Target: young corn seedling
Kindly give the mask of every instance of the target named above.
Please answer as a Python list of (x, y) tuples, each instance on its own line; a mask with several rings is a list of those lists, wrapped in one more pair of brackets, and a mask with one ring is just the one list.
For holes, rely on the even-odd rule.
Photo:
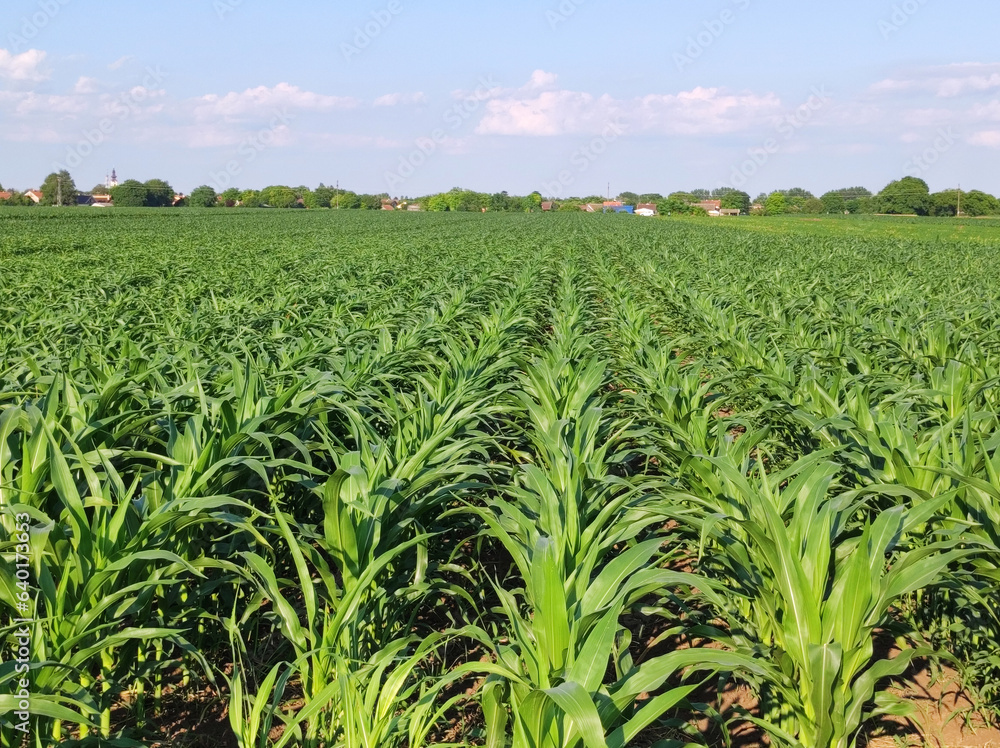
[[(693, 501), (704, 510), (699, 522), (704, 550), (703, 560), (731, 582), (728, 594), (734, 601), (728, 623), (741, 652), (758, 657), (767, 674), (753, 677), (763, 699), (760, 723), (777, 743), (804, 748), (844, 748), (853, 744), (866, 721), (879, 715), (905, 713), (904, 705), (879, 689), (882, 679), (901, 674), (915, 657), (931, 654), (926, 648), (905, 649), (894, 659), (874, 657), (876, 632), (891, 623), (893, 611), (907, 595), (940, 582), (957, 564), (974, 552), (948, 532), (920, 547), (905, 550), (907, 537), (947, 506), (949, 495), (932, 499), (901, 488), (881, 487), (849, 492), (836, 488), (837, 467), (816, 453), (778, 475), (766, 475), (757, 465), (748, 476), (742, 466), (724, 456), (710, 459), (718, 472), (727, 477), (725, 494)], [(880, 491), (916, 502), (870, 513), (869, 503)]]

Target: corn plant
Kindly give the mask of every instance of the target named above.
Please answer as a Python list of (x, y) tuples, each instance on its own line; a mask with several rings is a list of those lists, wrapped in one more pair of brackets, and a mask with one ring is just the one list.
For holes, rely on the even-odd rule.
[[(933, 498), (891, 486), (848, 492), (836, 488), (837, 466), (813, 454), (780, 474), (766, 475), (757, 464), (749, 470), (724, 456), (709, 459), (730, 490), (689, 500), (704, 509), (699, 525), (706, 563), (733, 582), (729, 593), (735, 601), (729, 623), (740, 650), (763, 659), (767, 675), (754, 678), (764, 700), (760, 721), (775, 741), (792, 746), (849, 746), (867, 720), (883, 714), (898, 714), (907, 706), (878, 690), (881, 679), (903, 673), (913, 658), (931, 653), (923, 647), (910, 648), (894, 659), (873, 659), (876, 632), (891, 623), (892, 610), (911, 593), (942, 581), (953, 567), (974, 552), (948, 532), (918, 548), (905, 549), (907, 537), (947, 507), (949, 495)], [(914, 501), (911, 507), (901, 504), (865, 517), (871, 498), (880, 491)]]

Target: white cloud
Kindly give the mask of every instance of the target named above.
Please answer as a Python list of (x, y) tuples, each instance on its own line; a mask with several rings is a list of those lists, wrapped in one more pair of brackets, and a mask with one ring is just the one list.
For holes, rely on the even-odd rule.
[(525, 88), (529, 90), (544, 89), (554, 87), (558, 80), (558, 75), (554, 73), (550, 73), (542, 70), (535, 70), (532, 75), (531, 78)]
[(485, 104), (486, 113), (476, 130), (477, 134), (496, 135), (550, 136), (602, 132), (612, 123), (619, 123), (625, 130), (668, 135), (698, 135), (732, 133), (754, 127), (781, 113), (781, 101), (775, 94), (733, 93), (717, 88), (699, 88), (675, 94), (653, 94), (633, 99), (617, 99), (609, 95), (596, 96), (590, 93), (565, 90), (537, 90), (555, 84), (556, 76), (537, 70), (527, 85), (515, 91), (505, 91)]
[(394, 93), (385, 95), (377, 98), (372, 104), (376, 107), (392, 107), (402, 105), (415, 105), (427, 103), (428, 97), (422, 92), (415, 93)]
[(541, 93), (532, 98), (509, 97), (488, 101), (485, 106), (486, 114), (475, 131), (479, 134), (490, 135), (509, 135), (552, 136), (573, 133), (596, 131), (615, 119), (614, 101), (607, 97), (600, 100), (588, 93), (568, 91), (551, 91)]
[(898, 78), (889, 78), (874, 84), (870, 90), (876, 94), (913, 93), (928, 93), (941, 98), (953, 98), (962, 95), (980, 93), (1000, 88), (1000, 64), (972, 63), (959, 63), (917, 70)]
[(108, 69), (113, 71), (119, 69), (126, 64), (136, 58), (131, 55), (127, 55), (120, 58), (108, 65)]
[(970, 116), (977, 120), (995, 121), (1000, 122), (1000, 100), (995, 100), (985, 103), (976, 104), (972, 109)]
[(641, 121), (645, 129), (670, 134), (720, 134), (736, 132), (750, 128), (763, 121), (772, 119), (782, 113), (782, 103), (775, 94), (729, 93), (717, 88), (699, 88), (674, 95), (652, 95), (644, 98), (640, 109)]
[(951, 109), (935, 108), (918, 108), (905, 110), (894, 114), (890, 112), (890, 117), (897, 122), (901, 122), (911, 128), (930, 128), (954, 123), (957, 112)]
[(29, 117), (33, 115), (51, 116), (55, 115), (67, 119), (72, 119), (86, 112), (88, 108), (88, 102), (82, 97), (71, 95), (43, 95), (30, 92), (24, 93), (7, 93), (0, 93), (0, 108), (4, 105), (11, 105), (16, 116), (21, 117)]
[(99, 89), (99, 81), (95, 78), (83, 76), (78, 79), (78, 80), (74, 87), (74, 93), (79, 94), (91, 94), (96, 93)]
[(973, 145), (1000, 149), (1000, 131), (995, 130), (993, 131), (983, 131), (973, 134), (967, 141)]
[(354, 98), (330, 96), (303, 90), (297, 86), (286, 83), (280, 83), (273, 87), (260, 86), (241, 92), (231, 92), (224, 95), (211, 94), (200, 97), (195, 104), (195, 116), (200, 119), (209, 119), (220, 117), (231, 119), (240, 119), (267, 116), (286, 109), (305, 111), (325, 111), (333, 109), (348, 109), (357, 106), (358, 102)]
[[(288, 83), (252, 88), (242, 91), (179, 99), (171, 96), (166, 89), (140, 86), (114, 91), (95, 77), (81, 76), (67, 93), (43, 94), (30, 91), (0, 90), (0, 117), (7, 125), (0, 133), (1, 140), (44, 143), (76, 142), (83, 134), (106, 120), (113, 124), (115, 138), (137, 143), (168, 142), (197, 148), (239, 146), (251, 138), (266, 138), (268, 146), (288, 146), (305, 134), (312, 138), (324, 135), (325, 124), (314, 120), (310, 126), (303, 123), (288, 127), (298, 114), (322, 115), (331, 111), (360, 107), (362, 103), (352, 98), (326, 95), (304, 90)], [(345, 134), (340, 141), (350, 146), (381, 148), (398, 147), (402, 141), (398, 141)], [(417, 103), (427, 100), (423, 92), (383, 96), (379, 105)]]
[(32, 49), (20, 54), (15, 55), (5, 49), (0, 49), (0, 79), (22, 82), (39, 82), (45, 80), (50, 76), (42, 69), (47, 53), (40, 50)]

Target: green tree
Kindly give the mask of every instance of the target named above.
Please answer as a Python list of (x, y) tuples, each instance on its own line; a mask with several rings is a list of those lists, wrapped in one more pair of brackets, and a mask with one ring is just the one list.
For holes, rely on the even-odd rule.
[(875, 201), (878, 212), (889, 214), (914, 214), (922, 216), (928, 215), (933, 207), (928, 185), (924, 180), (914, 177), (906, 177), (891, 183), (880, 192)]
[(638, 204), (655, 204), (665, 199), (664, 196), (658, 193), (646, 193), (639, 196), (638, 200)]
[(490, 195), (488, 207), (492, 212), (509, 212), (517, 209), (519, 202), (517, 198), (513, 198), (505, 191)]
[(363, 210), (372, 210), (377, 211), (381, 210), (382, 202), (382, 197), (378, 195), (366, 194), (358, 195), (360, 204), (359, 208)]
[(92, 195), (105, 195), (110, 194), (109, 188), (104, 184), (96, 184), (92, 189), (90, 193)]
[(995, 216), (1000, 215), (1000, 200), (990, 194), (977, 190), (973, 190), (962, 195), (962, 214), (973, 216)]
[(306, 206), (311, 209), (323, 209), (330, 208), (335, 195), (334, 189), (325, 186), (321, 184), (316, 189), (309, 193), (308, 199), (306, 199)]
[(427, 198), (425, 201), (426, 210), (432, 212), (445, 212), (450, 210), (448, 200), (445, 194), (436, 194)]
[(241, 200), (241, 191), (237, 188), (229, 188), (224, 191), (221, 196), (221, 202), (226, 207), (233, 207)]
[(259, 208), (262, 204), (261, 193), (256, 190), (249, 189), (243, 191), (240, 196), (240, 201), (241, 207), (252, 208)]
[(168, 207), (172, 205), (174, 201), (175, 190), (165, 181), (160, 179), (151, 179), (144, 183), (146, 190), (146, 203), (147, 207)]
[[(469, 213), (481, 213), (484, 207), (489, 211), (490, 203), (490, 196), (483, 192), (475, 192), (471, 190), (465, 190), (462, 194), (462, 199), (459, 210)], [(539, 207), (541, 207), (541, 203), (538, 203)]]
[(846, 202), (842, 193), (838, 191), (832, 191), (824, 194), (820, 199), (825, 213), (830, 214), (843, 214), (846, 209)]
[(870, 198), (873, 196), (870, 190), (862, 186), (858, 186), (837, 190), (843, 197), (845, 201), (854, 200), (864, 198)]
[(335, 190), (331, 206), (336, 209), (358, 209), (362, 208), (360, 196), (352, 191), (340, 190)]
[[(707, 211), (699, 206), (693, 205), (686, 199), (681, 197), (677, 197), (676, 194), (687, 194), (685, 193), (676, 193), (663, 201), (657, 202), (657, 210), (662, 215), (670, 215), (707, 216)], [(685, 197), (689, 198), (691, 197), (688, 193)]]
[(931, 195), (931, 206), (930, 215), (937, 216), (958, 216), (960, 207), (962, 216), (983, 216), (1000, 214), (1000, 201), (991, 195), (980, 191), (960, 192), (956, 190), (946, 190)]
[(452, 197), (452, 210), (464, 212), (482, 212), (483, 207), (489, 209), (490, 199), (489, 195), (468, 190), (464, 190), (457, 193), (449, 193)]
[(68, 171), (62, 170), (56, 173), (49, 174), (44, 181), (41, 188), (43, 194), (40, 204), (50, 206), (56, 205), (69, 206), (76, 205), (77, 197), (79, 193), (71, 176)]
[(189, 205), (196, 207), (215, 207), (218, 203), (218, 196), (215, 189), (207, 185), (203, 185), (193, 190), (188, 199)]
[(0, 206), (7, 207), (30, 207), (35, 205), (34, 201), (29, 198), (22, 191), (11, 188), (7, 190), (11, 193), (11, 197), (0, 201)]
[(781, 215), (789, 212), (789, 207), (788, 202), (785, 196), (782, 192), (774, 192), (768, 196), (764, 204), (764, 211), (767, 216)]
[(618, 197), (619, 201), (626, 205), (630, 205), (634, 206), (640, 203), (639, 194), (632, 192), (622, 192)]
[(847, 201), (846, 206), (849, 213), (856, 214), (874, 214), (876, 211), (875, 197), (859, 197)]
[(750, 197), (748, 193), (731, 189), (716, 197), (721, 200), (721, 207), (728, 210), (737, 209), (743, 214), (748, 214), (750, 210)]
[(711, 191), (704, 189), (694, 189), (696, 190), (691, 190), (689, 194), (697, 201), (707, 200), (711, 198)]
[(260, 194), (260, 199), (262, 204), (274, 208), (288, 209), (296, 206), (298, 198), (294, 190), (289, 187), (277, 185), (279, 186), (269, 186), (262, 190)]
[(809, 214), (817, 215), (825, 213), (826, 209), (824, 203), (819, 199), (814, 197), (806, 200), (803, 208), (803, 212)]
[(796, 187), (788, 190), (782, 191), (786, 198), (787, 199), (796, 198), (800, 198), (803, 200), (813, 199), (816, 197), (810, 191), (800, 187)]
[(929, 214), (933, 216), (956, 216), (958, 212), (958, 208), (960, 199), (958, 190), (948, 190), (930, 195), (931, 202)]
[(145, 185), (132, 178), (112, 188), (110, 192), (113, 202), (116, 207), (145, 207), (147, 204), (147, 189)]

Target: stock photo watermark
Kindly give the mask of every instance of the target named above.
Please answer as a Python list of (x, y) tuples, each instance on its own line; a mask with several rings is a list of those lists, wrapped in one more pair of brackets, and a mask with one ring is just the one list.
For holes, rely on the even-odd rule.
[(448, 128), (436, 128), (429, 135), (416, 139), (414, 149), (409, 154), (402, 156), (396, 169), (385, 173), (386, 184), (391, 192), (401, 185), (408, 179), (436, 153), (447, 144), (450, 132), (458, 131), (481, 107), (484, 103), (493, 97), (493, 92), (500, 87), (490, 76), (480, 78), (478, 88), (470, 95), (448, 108), (443, 115), (443, 121)]
[(812, 95), (801, 105), (791, 113), (783, 116), (776, 126), (777, 137), (767, 138), (760, 146), (751, 148), (747, 152), (748, 158), (733, 168), (728, 186), (741, 190), (748, 182), (755, 175), (781, 150), (782, 144), (794, 138), (798, 131), (812, 121), (816, 113), (823, 109), (832, 98), (825, 85), (812, 88)]
[(224, 20), (226, 16), (233, 12), (243, 4), (244, 0), (214, 0), (213, 6), (219, 19)]
[(912, 156), (903, 166), (904, 172), (909, 176), (919, 177), (927, 173), (947, 153), (951, 150), (958, 141), (959, 134), (950, 127), (938, 129), (937, 136), (930, 145), (919, 154)]
[(12, 31), (8, 35), (8, 42), (13, 52), (21, 52), (28, 48), (31, 42), (38, 37), (43, 30), (48, 27), (59, 14), (63, 8), (71, 4), (73, 0), (37, 0), (38, 10), (22, 18), (18, 34)]
[(739, 17), (738, 13), (747, 10), (752, 5), (752, 0), (732, 0), (735, 10), (727, 8), (721, 12), (718, 16), (703, 23), (703, 30), (688, 37), (686, 47), (683, 52), (676, 52), (673, 57), (674, 62), (679, 72), (691, 66), (704, 55), (706, 51), (718, 41), (729, 27), (736, 23)]
[(13, 629), (13, 634), (9, 661), (13, 663), (14, 678), (10, 682), (13, 703), (14, 729), (27, 739), (30, 734), (32, 679), (31, 674), (31, 632), (30, 625), (34, 622), (33, 615), (34, 590), (30, 581), (31, 553), (30, 518), (28, 514), (12, 513), (14, 527), (11, 538), (14, 542), (14, 596), (17, 615), (9, 620), (9, 627)]
[(403, 12), (403, 6), (400, 0), (392, 0), (384, 8), (371, 12), (371, 19), (362, 25), (355, 28), (355, 32), (351, 42), (342, 42), (340, 46), (341, 52), (347, 62), (361, 54), (392, 24), (393, 20)]
[(588, 143), (580, 147), (571, 156), (569, 165), (575, 168), (560, 171), (555, 180), (543, 183), (543, 188), (547, 196), (558, 198), (563, 197), (563, 193), (575, 183), (577, 179), (586, 174), (595, 163), (608, 151), (610, 147), (626, 133), (628, 127), (619, 119), (606, 125), (601, 134), (595, 137)]
[(94, 127), (83, 130), (81, 139), (74, 145), (68, 147), (64, 161), (52, 163), (57, 171), (79, 167), (90, 156), (113, 136), (119, 124), (140, 113), (143, 105), (152, 97), (155, 87), (161, 85), (169, 75), (157, 67), (146, 67), (146, 74), (140, 84), (120, 93), (110, 105), (111, 116), (100, 119)]
[(546, 12), (546, 18), (552, 30), (556, 30), (559, 26), (568, 21), (575, 15), (581, 6), (585, 4), (588, 0), (562, 0), (556, 8), (550, 9)]
[(902, 30), (919, 11), (927, 4), (928, 0), (905, 0), (903, 3), (894, 5), (890, 17), (879, 21), (878, 26), (880, 32), (884, 40), (888, 40), (896, 33)]
[(273, 115), (267, 126), (247, 136), (240, 144), (237, 150), (238, 157), (227, 162), (221, 169), (209, 172), (211, 185), (218, 193), (232, 186), (234, 179), (240, 175), (247, 166), (255, 161), (262, 153), (275, 144), (280, 133), (288, 128), (295, 118), (287, 109), (282, 109)]

